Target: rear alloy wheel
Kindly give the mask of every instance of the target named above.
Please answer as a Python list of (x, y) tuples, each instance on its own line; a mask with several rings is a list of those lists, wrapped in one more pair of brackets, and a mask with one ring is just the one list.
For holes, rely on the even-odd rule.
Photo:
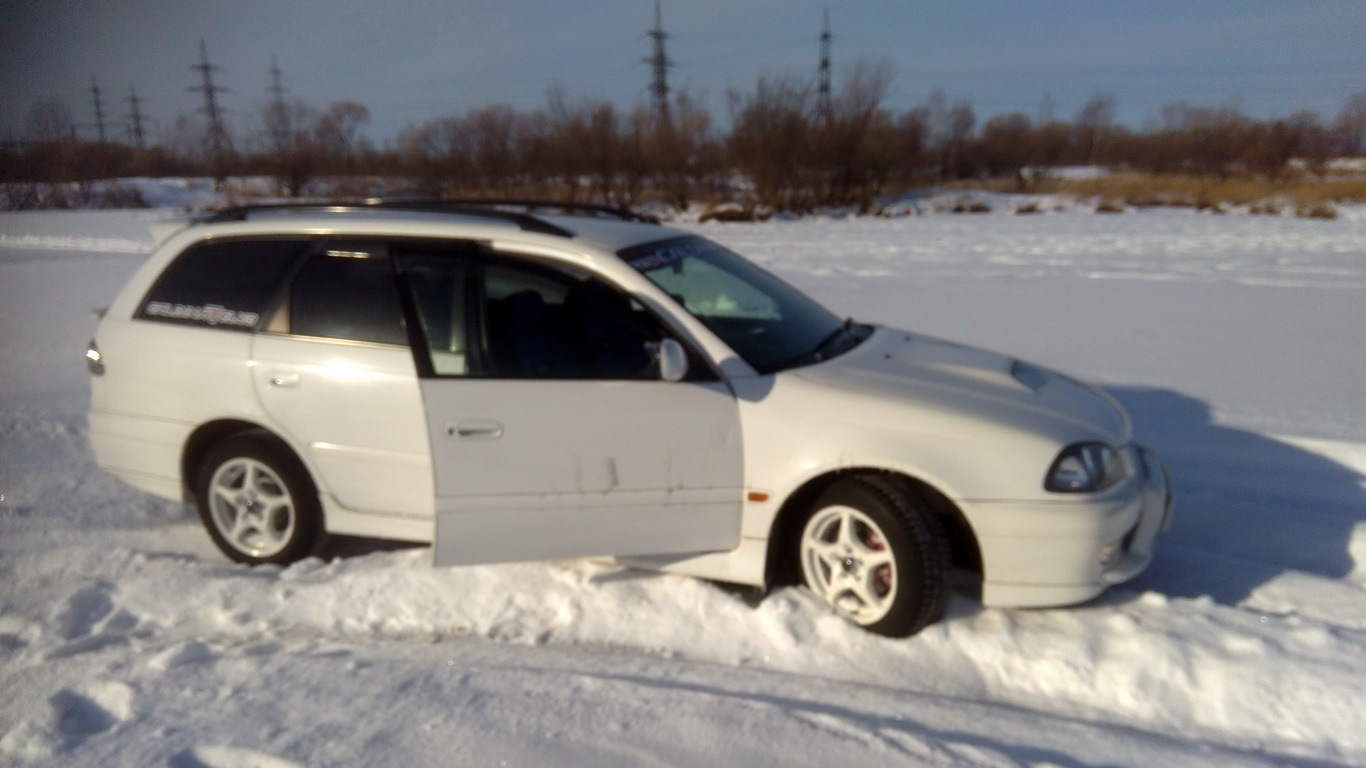
[(941, 618), (947, 598), (947, 577), (950, 561), (946, 540), (936, 520), (905, 488), (882, 477), (866, 476), (837, 482), (819, 496), (799, 535), (798, 556), (805, 584), (840, 614), (872, 632), (897, 637), (910, 635)]
[(316, 549), (322, 538), (321, 513), (316, 490), (305, 470), (292, 453), (275, 441), (260, 435), (248, 433), (228, 438), (213, 450), (203, 464), (196, 491), (200, 516), (215, 544), (232, 560), (251, 564), (270, 563), (284, 564), (306, 557)]

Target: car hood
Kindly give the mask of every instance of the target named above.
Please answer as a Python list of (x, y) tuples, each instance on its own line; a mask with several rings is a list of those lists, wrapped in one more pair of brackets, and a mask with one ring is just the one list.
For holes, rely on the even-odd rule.
[(883, 400), (899, 400), (906, 405), (932, 410), (938, 423), (945, 419), (994, 424), (1002, 428), (1043, 432), (1067, 441), (1100, 440), (1119, 446), (1131, 440), (1131, 427), (1124, 411), (1113, 399), (1098, 390), (1055, 372), (997, 353), (880, 326), (871, 337), (851, 351), (820, 364), (791, 372), (813, 383), (857, 392)]

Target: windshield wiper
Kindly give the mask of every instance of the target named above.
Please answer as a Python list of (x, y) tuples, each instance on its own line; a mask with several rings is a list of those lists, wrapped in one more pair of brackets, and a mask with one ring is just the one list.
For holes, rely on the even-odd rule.
[(844, 323), (826, 336), (821, 341), (812, 351), (810, 356), (815, 363), (822, 361), (835, 354), (839, 354), (843, 349), (832, 353), (827, 350), (834, 347), (835, 343), (854, 331), (857, 325), (852, 317), (846, 319)]

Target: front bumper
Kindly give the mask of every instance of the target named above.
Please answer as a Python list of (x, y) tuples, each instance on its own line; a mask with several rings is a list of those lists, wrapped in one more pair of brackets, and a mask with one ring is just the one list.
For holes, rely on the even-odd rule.
[(1174, 505), (1170, 478), (1165, 466), (1148, 450), (1140, 447), (1138, 451), (1140, 460), (1143, 505), (1139, 520), (1120, 542), (1116, 557), (1102, 570), (1101, 579), (1106, 586), (1123, 582), (1133, 578), (1141, 573), (1151, 564), (1156, 536), (1170, 527)]
[(978, 532), (983, 564), (982, 603), (987, 606), (1043, 607), (1081, 603), (1096, 597), (1108, 587), (1136, 577), (1152, 563), (1156, 536), (1170, 526), (1174, 506), (1171, 481), (1164, 465), (1150, 450), (1135, 446), (1138, 471), (1133, 481), (1101, 497), (1046, 503), (987, 503), (974, 505), (969, 514)]

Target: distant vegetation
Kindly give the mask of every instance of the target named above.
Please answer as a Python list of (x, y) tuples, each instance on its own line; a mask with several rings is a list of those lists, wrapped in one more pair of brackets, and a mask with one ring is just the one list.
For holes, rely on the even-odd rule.
[[(136, 205), (136, 193), (94, 196), (92, 181), (134, 176), (267, 176), (275, 179), (279, 196), (408, 195), (534, 197), (628, 205), (727, 204), (742, 217), (758, 210), (809, 211), (830, 206), (871, 212), (878, 197), (924, 187), (966, 186), (1025, 192), (1072, 192), (1119, 205), (1177, 204), (1216, 208), (1226, 204), (1281, 205), (1306, 211), (1333, 201), (1366, 200), (1366, 180), (1335, 171), (1329, 160), (1366, 156), (1366, 92), (1351, 96), (1331, 120), (1309, 111), (1263, 122), (1232, 108), (1171, 103), (1152, 125), (1138, 131), (1115, 122), (1115, 96), (1098, 93), (1070, 120), (1011, 112), (980, 121), (972, 105), (936, 90), (926, 104), (898, 113), (885, 107), (891, 79), (889, 66), (864, 62), (852, 67), (826, 100), (818, 99), (814, 84), (799, 77), (767, 76), (726, 96), (726, 129), (693, 95), (676, 91), (666, 110), (641, 107), (625, 111), (607, 101), (572, 101), (553, 89), (542, 109), (523, 111), (497, 104), (411, 126), (382, 149), (362, 136), (371, 114), (364, 105), (344, 100), (320, 110), (300, 101), (270, 101), (259, 108), (251, 128), (212, 143), (202, 119), (184, 114), (149, 147), (77, 139), (68, 110), (58, 102), (41, 102), (32, 109), (25, 139), (0, 145), (0, 181), (9, 208)], [(1066, 182), (1054, 170), (1079, 165), (1103, 167), (1113, 172), (1101, 178)]]

